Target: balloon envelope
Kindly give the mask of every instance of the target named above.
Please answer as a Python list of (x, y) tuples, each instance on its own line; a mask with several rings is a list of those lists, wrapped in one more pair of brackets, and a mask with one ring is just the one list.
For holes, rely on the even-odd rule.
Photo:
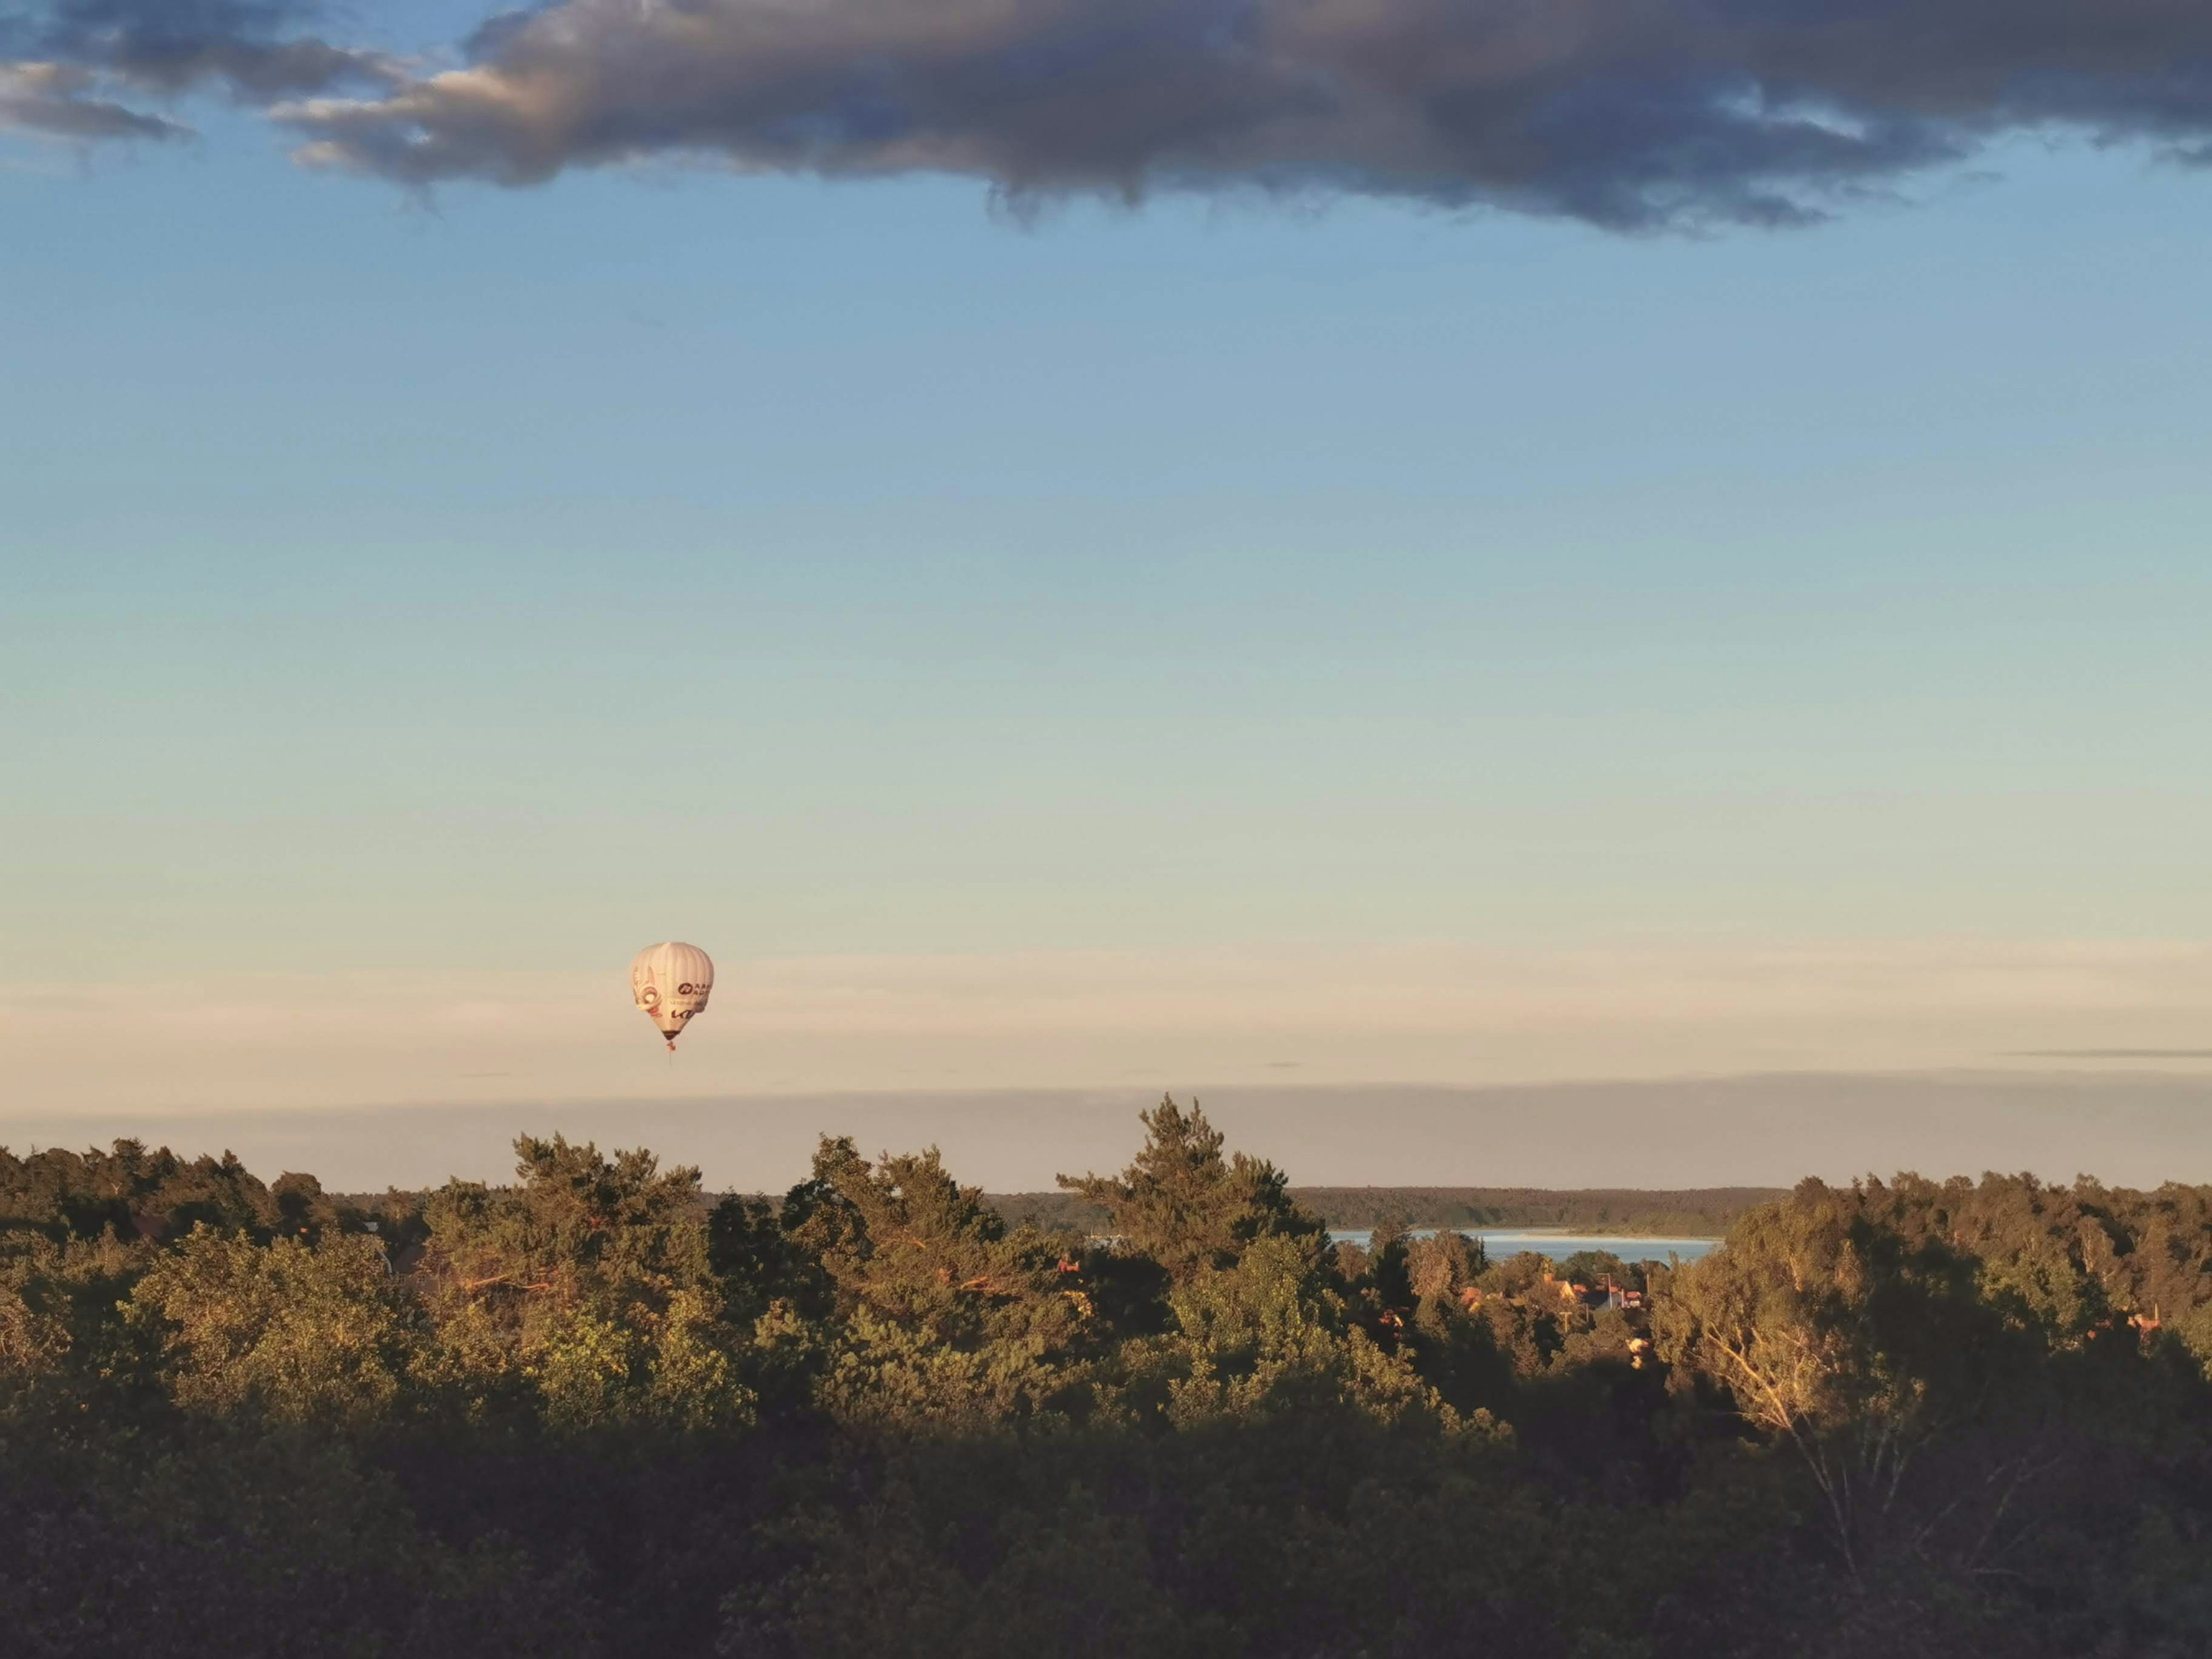
[(640, 951), (631, 963), (633, 994), (639, 1008), (647, 1014), (673, 1049), (675, 1038), (684, 1030), (690, 1019), (707, 1007), (714, 973), (711, 959), (698, 947), (682, 942), (662, 942)]

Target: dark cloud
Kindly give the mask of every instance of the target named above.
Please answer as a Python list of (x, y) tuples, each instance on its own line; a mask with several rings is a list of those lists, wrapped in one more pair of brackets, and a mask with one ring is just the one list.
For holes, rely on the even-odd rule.
[(47, 0), (36, 34), (38, 55), (100, 70), (137, 87), (169, 93), (213, 82), (244, 100), (259, 101), (317, 92), (354, 80), (388, 80), (395, 74), (388, 60), (376, 54), (343, 49), (299, 31), (313, 21), (318, 8), (304, 0)]
[(740, 167), (843, 174), (932, 169), (976, 174), (1012, 194), (1236, 187), (1371, 193), (1570, 215), (1620, 228), (1703, 221), (1790, 223), (1969, 151), (2003, 130), (2063, 125), (2107, 140), (2146, 139), (2201, 158), (2212, 137), (2212, 4), (2202, 0), (568, 0), (531, 14), (505, 16), (479, 37), (471, 68), (405, 83), (373, 101), (313, 103), (283, 113), (310, 136), (307, 159), (420, 184), (463, 176), (529, 185), (569, 167), (676, 153), (717, 157)]
[(262, 104), (355, 83), (392, 83), (400, 74), (388, 57), (335, 46), (300, 29), (313, 20), (314, 6), (295, 0), (43, 0), (43, 3), (0, 21), (0, 125), (79, 139), (179, 137), (189, 131), (176, 121), (129, 106), (123, 100), (215, 87), (242, 103)]
[[(861, 175), (929, 170), (977, 176), (1016, 199), (1074, 191), (1134, 196), (1161, 189), (1355, 192), (1570, 216), (1614, 228), (1802, 222), (2017, 131), (2069, 131), (2212, 162), (2212, 0), (568, 0), (496, 15), (465, 44), (465, 68), (404, 76), (383, 59), (323, 45), (289, 0), (51, 0), (52, 56), (158, 88), (220, 82), (241, 96), (292, 96), (276, 114), (306, 136), (303, 160), (422, 185), (459, 178), (532, 185), (568, 168), (674, 155), (756, 170)], [(313, 96), (361, 74), (386, 80), (368, 97)]]

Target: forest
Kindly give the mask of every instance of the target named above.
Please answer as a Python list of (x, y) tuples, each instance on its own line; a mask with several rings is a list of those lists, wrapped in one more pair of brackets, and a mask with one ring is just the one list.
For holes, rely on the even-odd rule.
[(1419, 1237), (1380, 1216), (1370, 1249), (1337, 1245), (1279, 1171), (1170, 1098), (1143, 1115), (1121, 1172), (1061, 1179), (1094, 1230), (1007, 1217), (927, 1151), (878, 1157), (825, 1137), (807, 1178), (779, 1199), (715, 1194), (649, 1153), (522, 1137), (514, 1182), (343, 1199), (298, 1172), (264, 1183), (232, 1157), (187, 1158), (126, 1139), (103, 1152), (0, 1152), (0, 1633), (21, 1659), (94, 1656), (760, 1656), (762, 1659), (1498, 1656), (1500, 1659), (1936, 1658), (2197, 1659), (2212, 1645), (2212, 1187), (2130, 1190), (2002, 1176), (1804, 1183), (1741, 1211), (1712, 1255), (1668, 1273), (1604, 1255), (1490, 1261), (1456, 1232)]

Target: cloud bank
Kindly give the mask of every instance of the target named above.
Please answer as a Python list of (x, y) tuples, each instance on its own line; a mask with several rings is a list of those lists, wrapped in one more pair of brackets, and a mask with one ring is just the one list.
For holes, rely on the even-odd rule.
[[(303, 135), (302, 161), (421, 185), (463, 178), (531, 185), (574, 168), (673, 155), (757, 171), (868, 176), (923, 171), (975, 176), (1016, 201), (1074, 191), (1135, 197), (1157, 190), (1348, 192), (1571, 216), (1613, 228), (1803, 222), (2017, 131), (2072, 130), (2101, 143), (2144, 143), (2188, 163), (2212, 162), (2212, 6), (2201, 0), (566, 0), (495, 17), (458, 50), (461, 67), (415, 73), (302, 33), (308, 18), (283, 0), (52, 0), (34, 35), (42, 64), (160, 91), (206, 84), (275, 104), (274, 118)], [(19, 100), (18, 121), (116, 120), (80, 85)], [(329, 95), (362, 78), (380, 83), (368, 96)]]
[[(2025, 1170), (2062, 1182), (2083, 1173), (2136, 1187), (2212, 1179), (2212, 1076), (1875, 1075), (1844, 1073), (1475, 1087), (1218, 1085), (1201, 1079), (1176, 1079), (1178, 1098), (1195, 1093), (1235, 1146), (1275, 1158), (1297, 1183), (1674, 1187), (1791, 1184), (1808, 1173), (1835, 1180), (1906, 1169), (1932, 1176)], [(701, 1164), (710, 1187), (778, 1193), (805, 1176), (818, 1133), (851, 1133), (866, 1153), (936, 1145), (956, 1175), (997, 1191), (1049, 1190), (1056, 1172), (1120, 1168), (1141, 1138), (1135, 1115), (1159, 1097), (1158, 1082), (1086, 1090), (945, 1090), (709, 1097), (626, 1092), (593, 1100), (522, 1099), (502, 1104), (163, 1111), (123, 1108), (91, 1115), (0, 1111), (0, 1146), (82, 1146), (129, 1134), (190, 1154), (234, 1149), (255, 1171), (311, 1170), (337, 1191), (433, 1185), (452, 1176), (496, 1182), (512, 1178), (515, 1134), (560, 1133), (605, 1147), (648, 1146), (669, 1162)]]

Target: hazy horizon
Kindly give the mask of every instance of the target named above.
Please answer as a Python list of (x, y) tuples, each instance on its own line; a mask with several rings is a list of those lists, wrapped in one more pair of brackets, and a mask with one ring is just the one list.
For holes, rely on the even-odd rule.
[[(2027, 1172), (2058, 1182), (2090, 1174), (2113, 1186), (2212, 1182), (2212, 1069), (2202, 1074), (2072, 1073), (1929, 1075), (1778, 1075), (1468, 1088), (1404, 1085), (1173, 1087), (1181, 1100), (1199, 1099), (1236, 1147), (1272, 1158), (1296, 1185), (1618, 1187), (1790, 1186), (1808, 1174), (1835, 1181), (1910, 1170), (1930, 1176)], [(652, 1149), (667, 1164), (696, 1164), (713, 1188), (779, 1191), (804, 1176), (818, 1134), (851, 1134), (865, 1156), (937, 1145), (959, 1180), (997, 1192), (1049, 1190), (1055, 1175), (1120, 1169), (1142, 1140), (1136, 1114), (1160, 1097), (1158, 1085), (1103, 1090), (852, 1092), (739, 1097), (234, 1111), (0, 1114), (0, 1146), (81, 1146), (131, 1135), (189, 1154), (234, 1150), (264, 1180), (287, 1169), (314, 1173), (332, 1191), (428, 1186), (452, 1176), (499, 1182), (512, 1177), (511, 1139), (522, 1132)]]

